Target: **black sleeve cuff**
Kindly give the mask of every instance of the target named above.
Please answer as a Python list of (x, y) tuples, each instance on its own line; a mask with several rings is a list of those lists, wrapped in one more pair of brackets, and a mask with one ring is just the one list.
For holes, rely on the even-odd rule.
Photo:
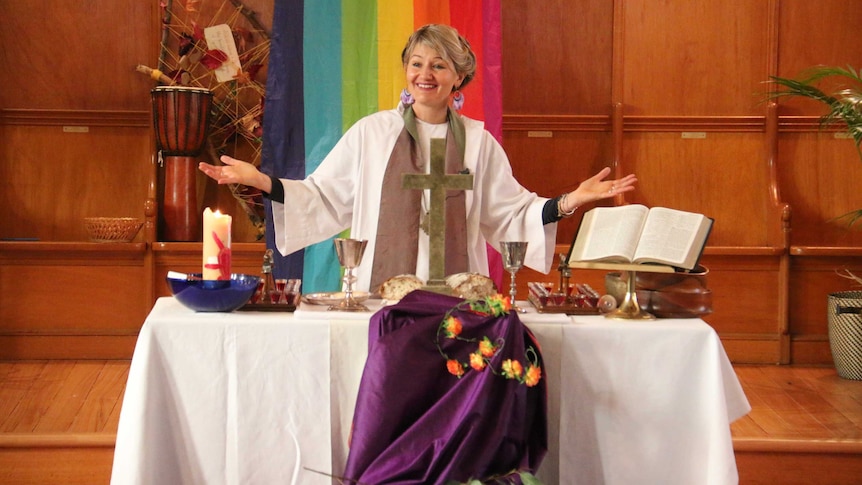
[(557, 222), (563, 218), (558, 215), (558, 202), (561, 197), (555, 197), (547, 201), (543, 207), (542, 216), (543, 225)]
[(284, 193), (284, 188), (282, 184), (278, 178), (271, 175), (269, 175), (271, 182), (272, 188), (270, 193), (262, 192), (262, 195), (266, 198), (274, 202), (284, 203), (285, 194)]

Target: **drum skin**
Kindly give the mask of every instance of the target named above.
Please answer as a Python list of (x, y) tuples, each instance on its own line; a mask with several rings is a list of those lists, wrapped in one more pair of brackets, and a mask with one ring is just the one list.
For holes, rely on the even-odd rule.
[(205, 145), (209, 130), (213, 97), (213, 93), (209, 89), (178, 86), (158, 86), (151, 91), (153, 111), (153, 118), (156, 137), (157, 148), (161, 151), (163, 156), (195, 156), (199, 154)]

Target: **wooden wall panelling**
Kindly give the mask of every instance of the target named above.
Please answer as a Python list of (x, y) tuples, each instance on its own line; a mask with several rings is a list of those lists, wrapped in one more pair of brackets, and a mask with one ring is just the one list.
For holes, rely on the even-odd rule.
[[(201, 243), (159, 243), (149, 252), (145, 243), (58, 243), (0, 242), (0, 360), (67, 359), (131, 359), (137, 335), (156, 298), (171, 295), (165, 280), (167, 271), (201, 272)], [(261, 243), (237, 243), (232, 245), (233, 255), (232, 272), (259, 275), (265, 246)], [(146, 253), (155, 255), (153, 273), (144, 263)]]
[(158, 187), (158, 169), (156, 155), (152, 153), (151, 160), (146, 187), (146, 197), (144, 200), (144, 224), (141, 231), (141, 236), (147, 244), (147, 250), (144, 255), (146, 298), (152, 303), (155, 293), (155, 260), (153, 252), (153, 246), (157, 238), (159, 228), (158, 221), (159, 216)]
[[(124, 119), (105, 122), (100, 112), (54, 114), (43, 112), (32, 112), (26, 121), (20, 120), (24, 113), (6, 111), (0, 136), (4, 137), (0, 150), (0, 178), (10, 181), (0, 195), (0, 204), (9, 209), (0, 224), (0, 238), (33, 237), (43, 241), (89, 241), (83, 219), (90, 216), (143, 217), (150, 163), (149, 130), (146, 113), (127, 113)], [(126, 126), (105, 126), (105, 123), (118, 123)]]
[(716, 218), (716, 225), (710, 238), (710, 246), (765, 248), (784, 247), (781, 232), (771, 230), (782, 225), (780, 203), (769, 190), (774, 184), (770, 154), (765, 147), (763, 107), (754, 96), (766, 75), (772, 58), (769, 52), (770, 30), (766, 27), (774, 12), (774, 2), (713, 1), (695, 3), (673, 2), (621, 2), (619, 15), (621, 46), (616, 52), (621, 58), (622, 98), (625, 134), (622, 159), (639, 177), (639, 190), (626, 199), (651, 205), (665, 205), (707, 214)]
[(146, 290), (147, 271), (142, 262), (147, 246), (143, 243), (69, 243), (0, 242), (0, 359), (22, 359), (89, 358), (102, 359), (129, 358), (139, 328), (152, 305)]
[[(862, 175), (862, 163), (850, 140), (835, 138), (835, 129), (821, 130), (818, 118), (826, 111), (817, 103), (803, 99), (781, 99), (778, 104), (779, 130), (777, 169), (783, 198), (792, 206), (791, 225), (789, 315), (792, 362), (804, 364), (831, 364), (826, 313), (827, 295), (832, 292), (853, 289), (853, 285), (837, 276), (836, 271), (844, 269), (860, 270), (862, 235), (858, 229), (850, 229), (831, 218), (862, 207), (862, 197), (858, 188)], [(827, 0), (820, 2), (781, 2), (778, 24), (778, 62), (776, 74), (786, 77), (795, 77), (809, 67), (817, 65), (851, 66), (859, 69), (862, 56), (862, 45), (858, 41), (859, 26), (862, 21), (862, 3), (847, 0)]]
[[(790, 341), (794, 358), (822, 361), (825, 316), (816, 316), (816, 302), (798, 307), (797, 294), (822, 291), (832, 274), (828, 265), (844, 256), (852, 267), (859, 236), (823, 230), (818, 215), (857, 205), (851, 175), (836, 183), (820, 175), (783, 173), (813, 159), (833, 170), (842, 167), (841, 143), (815, 130), (816, 106), (797, 101), (781, 104), (779, 141), (764, 131), (763, 81), (773, 72), (792, 76), (805, 66), (819, 63), (844, 64), (858, 62), (862, 52), (857, 39), (862, 6), (853, 0), (791, 1), (708, 0), (696, 3), (575, 0), (503, 3), (504, 143), (516, 174), (527, 187), (543, 195), (556, 195), (608, 163), (618, 163), (620, 172), (636, 171), (641, 179), (639, 191), (616, 203), (633, 202), (677, 206), (716, 215), (719, 221), (705, 256), (717, 298), (716, 311), (707, 320), (719, 330), (733, 358), (757, 362), (784, 361)], [(0, 59), (13, 68), (0, 71), (0, 177), (21, 181), (29, 190), (0, 191), (10, 216), (0, 220), (0, 237), (26, 235), (16, 228), (30, 223), (41, 240), (82, 241), (86, 238), (79, 221), (85, 208), (153, 213), (153, 184), (159, 173), (151, 163), (153, 148), (149, 116), (150, 80), (132, 71), (136, 63), (154, 63), (158, 52), (159, 2), (61, 1), (38, 3), (38, 16), (29, 2), (0, 2), (4, 23)], [(132, 265), (113, 261), (123, 275), (140, 267), (148, 283), (139, 296), (148, 302), (165, 293), (164, 274), (168, 269), (193, 271), (198, 268), (199, 247), (157, 243), (152, 223), (137, 240), (156, 244)], [(32, 341), (43, 339), (38, 351), (73, 344), (89, 355), (98, 350), (131, 355), (126, 322), (114, 331), (97, 327), (97, 339), (80, 339), (39, 321)], [(259, 273), (263, 246), (242, 228), (239, 213), (233, 242), (250, 244), (235, 253), (236, 271)], [(810, 246), (797, 246), (792, 265), (787, 257), (785, 200), (793, 200), (794, 243), (823, 246), (832, 251), (824, 264)], [(204, 179), (198, 180), (201, 205), (230, 203), (226, 188), (214, 188)], [(580, 218), (574, 217), (559, 225), (558, 251), (567, 249)], [(266, 24), (271, 17), (271, 2), (248, 2)], [(95, 267), (75, 273), (101, 279), (100, 258), (87, 256)], [(575, 276), (602, 288), (602, 272)], [(70, 133), (62, 133), (62, 126), (90, 126), (90, 134)], [(91, 183), (106, 189), (77, 193), (68, 188)], [(18, 270), (4, 260), (0, 266), (3, 281)], [(793, 267), (792, 300), (786, 296), (788, 267)], [(704, 132), (706, 139), (682, 139), (682, 132)], [(557, 276), (525, 273), (524, 282), (541, 277), (555, 281)], [(789, 331), (781, 316), (789, 307), (792, 321)], [(19, 337), (5, 331), (0, 336), (3, 344)], [(738, 298), (736, 287), (757, 289)], [(141, 190), (131, 189), (130, 179), (141, 180)]]
[[(778, 363), (787, 360), (789, 341), (785, 311), (777, 308), (787, 301), (786, 207), (779, 199), (772, 165), (774, 148), (766, 146), (764, 107), (756, 94), (772, 63), (775, 32), (766, 27), (777, 11), (775, 2), (734, 2), (730, 9), (726, 1), (654, 3), (617, 0), (612, 6), (586, 1), (571, 5), (523, 3), (508, 4), (504, 10), (504, 141), (517, 177), (530, 189), (551, 196), (561, 183), (575, 184), (558, 167), (581, 180), (603, 165), (617, 164), (617, 175), (633, 172), (639, 176), (639, 190), (615, 202), (665, 206), (706, 213), (718, 220), (703, 261), (711, 270), (715, 312), (707, 319), (729, 343), (730, 352), (738, 361)], [(559, 43), (547, 42), (548, 29), (559, 29), (556, 19), (581, 10), (589, 21), (572, 38), (557, 31)], [(577, 228), (578, 216), (559, 224), (558, 251), (566, 249)], [(573, 280), (587, 282), (604, 292), (603, 272), (575, 272)], [(531, 97), (518, 88), (544, 78), (547, 92)], [(542, 275), (527, 270), (523, 279), (555, 282), (558, 274)], [(577, 54), (558, 69), (560, 46)], [(567, 153), (577, 154), (579, 163), (568, 162)], [(580, 89), (588, 89), (589, 101), (582, 100)], [(555, 78), (560, 68), (566, 73), (561, 81)]]
[(783, 250), (763, 248), (707, 248), (701, 263), (710, 270), (708, 284), (713, 296), (713, 313), (703, 317), (718, 333), (731, 360), (738, 363), (786, 363), (786, 350), (789, 338), (786, 327), (786, 320), (777, 302), (782, 301), (784, 274), (781, 269)]
[[(527, 188), (544, 197), (553, 197), (575, 189), (580, 182), (596, 173), (605, 166), (612, 166), (613, 157), (610, 133), (601, 131), (583, 131), (565, 130), (545, 125), (553, 130), (537, 130), (505, 129), (504, 134), (504, 143), (512, 164), (515, 177)], [(582, 208), (572, 217), (558, 222), (557, 242), (563, 244), (571, 243), (578, 227), (583, 212), (596, 205), (592, 204)]]
[(705, 0), (696, 2), (663, 2), (629, 1), (622, 2), (624, 10), (622, 21), (623, 37), (621, 51), (623, 58), (623, 101), (628, 115), (715, 116), (761, 115), (753, 95), (766, 77), (767, 41), (766, 23), (769, 13), (769, 2), (753, 2), (746, 0)]
[(135, 65), (155, 57), (158, 46), (157, 1), (77, 0), (43, 0), (35, 2), (0, 1), (0, 16), (3, 20), (3, 27), (0, 31), (0, 58), (4, 67), (0, 72), (0, 108), (23, 108), (41, 110), (101, 110), (138, 111), (148, 109), (148, 79), (134, 72)]
[[(716, 311), (709, 320), (733, 345), (735, 357), (749, 362), (779, 362), (785, 359), (787, 344), (786, 313), (774, 309), (786, 300), (786, 261), (780, 256), (786, 247), (784, 207), (770, 191), (775, 182), (764, 145), (764, 117), (753, 92), (768, 71), (769, 59), (766, 23), (775, 5), (742, 3), (729, 10), (725, 2), (665, 5), (617, 1), (605, 20), (613, 19), (613, 102), (617, 109), (609, 110), (611, 101), (599, 112), (613, 115), (605, 127), (571, 123), (573, 132), (614, 128), (610, 137), (593, 133), (565, 133), (570, 139), (582, 136), (611, 150), (611, 159), (619, 164), (617, 174), (636, 172), (640, 180), (639, 190), (622, 201), (668, 206), (710, 214), (719, 220), (709, 246), (720, 247), (716, 255), (704, 260), (718, 266), (710, 273), (716, 287)], [(560, 143), (522, 141), (511, 132), (540, 117), (508, 114), (506, 146), (514, 158), (532, 153), (533, 158), (547, 157)], [(568, 112), (546, 118), (547, 126), (559, 130), (561, 119), (578, 119), (577, 105)], [(558, 242), (567, 242), (570, 236), (562, 226)], [(755, 290), (739, 296), (738, 283)], [(603, 61), (587, 56), (594, 66)], [(525, 168), (518, 177), (530, 178)], [(565, 82), (564, 89), (579, 83)], [(540, 124), (530, 128), (540, 132)], [(607, 49), (596, 55), (609, 54)]]
[[(786, 314), (780, 307), (786, 300), (786, 238), (782, 237), (783, 213), (768, 189), (774, 182), (764, 156), (764, 135), (756, 132), (701, 132), (704, 138), (685, 139), (680, 132), (636, 132), (628, 135), (625, 141), (626, 162), (639, 177), (639, 188), (629, 200), (651, 206), (665, 206), (707, 214), (715, 219), (707, 254), (717, 254), (722, 258), (705, 258), (703, 264), (710, 269), (710, 286), (717, 286), (713, 289), (715, 313), (707, 319), (721, 334), (749, 351), (750, 356), (736, 355), (738, 362), (786, 362), (789, 345)], [(742, 345), (747, 335), (750, 341)], [(711, 268), (710, 263), (720, 264)]]
[(36, 3), (3, 2), (0, 7), (5, 26), (0, 32), (1, 58), (7, 68), (0, 71), (0, 116), (3, 144), (0, 170), (12, 189), (3, 193), (3, 202), (14, 211), (0, 226), (0, 237), (16, 237), (30, 225), (33, 231), (27, 237), (64, 241), (87, 240), (80, 218), (89, 215), (142, 215), (141, 183), (146, 179), (142, 166), (149, 160), (149, 84), (147, 79), (134, 71), (135, 64), (157, 56), (158, 19), (156, 2), (120, 2), (101, 0), (84, 3), (62, 0)]
[[(786, 77), (795, 77), (803, 70), (816, 65), (853, 66), (858, 69), (862, 58), (862, 45), (859, 41), (859, 27), (862, 23), (862, 7), (857, 0), (820, 0), (816, 2), (783, 0), (779, 2), (780, 7), (778, 31), (778, 75)], [(794, 106), (808, 114), (816, 114), (815, 103), (800, 99), (787, 102), (782, 101), (782, 106)], [(782, 114), (793, 114), (785, 108)]]
[(786, 314), (779, 306), (786, 301), (786, 238), (782, 229), (786, 218), (783, 204), (770, 189), (775, 185), (764, 122), (763, 108), (754, 94), (767, 73), (771, 62), (769, 20), (774, 17), (774, 2), (709, 1), (693, 3), (675, 2), (619, 2), (617, 63), (618, 102), (622, 105), (624, 134), (621, 161), (627, 168), (621, 172), (635, 171), (639, 178), (639, 190), (627, 197), (629, 201), (706, 213), (717, 220), (702, 263), (710, 269), (714, 313), (705, 318), (725, 340), (729, 354), (739, 362), (786, 362), (789, 345)]
[(613, 2), (597, 1), (546, 0), (539, 2), (504, 2), (502, 9), (502, 24), (503, 104), (506, 115), (529, 115), (539, 113), (545, 115), (597, 114), (608, 116), (611, 91), (611, 63), (613, 23)]
[[(791, 207), (781, 196), (777, 171), (778, 145), (778, 122), (777, 103), (771, 101), (766, 104), (765, 135), (765, 160), (768, 177), (768, 187), (767, 185), (769, 216), (766, 222), (778, 220), (779, 224), (767, 224), (767, 237), (772, 247), (781, 250), (778, 260), (777, 295), (773, 307), (780, 339), (779, 348), (780, 354), (778, 364), (792, 364), (791, 338), (789, 310), (790, 278), (790, 258), (788, 253), (791, 216)], [(776, 41), (774, 19), (777, 18), (777, 8), (770, 8), (770, 41)], [(770, 69), (774, 68), (776, 60), (773, 54), (769, 61)]]
[(851, 139), (835, 139), (833, 130), (821, 131), (811, 123), (807, 132), (783, 132), (780, 136), (779, 147), (778, 175), (783, 197), (792, 207), (792, 231), (789, 238), (793, 246), (862, 246), (862, 226), (848, 227), (847, 220), (834, 219), (853, 210), (862, 209), (862, 161)]
[(839, 273), (849, 270), (858, 275), (862, 275), (862, 248), (857, 246), (844, 248), (828, 247), (800, 249), (791, 248), (791, 268), (789, 310), (792, 345), (792, 359), (794, 363), (822, 365), (832, 364), (831, 352), (828, 345), (827, 295), (841, 291), (861, 291), (862, 287), (852, 281), (839, 276)]
[[(0, 57), (10, 69), (0, 70), (0, 147), (0, 178), (14, 182), (0, 193), (0, 202), (10, 209), (0, 222), (0, 238), (37, 238), (39, 243), (2, 243), (3, 259), (0, 263), (3, 289), (15, 287), (14, 291), (4, 292), (0, 330), (4, 358), (130, 358), (138, 329), (152, 305), (158, 280), (158, 294), (169, 294), (149, 246), (157, 240), (158, 207), (161, 197), (159, 179), (164, 170), (155, 164), (149, 91), (154, 83), (134, 70), (137, 64), (155, 65), (158, 57), (161, 14), (159, 2), (71, 2), (63, 0), (36, 4), (0, 3), (4, 21), (0, 42), (4, 47)], [(146, 216), (146, 225), (132, 244), (104, 245), (80, 242), (89, 240), (82, 219), (87, 216)], [(197, 181), (200, 206), (231, 207), (235, 202), (227, 187), (217, 187), (200, 174)], [(237, 207), (233, 235), (234, 240), (258, 240), (245, 214)], [(246, 262), (241, 249), (235, 253), (239, 271), (259, 274), (262, 249)], [(269, 24), (273, 7), (270, 2), (247, 2)], [(29, 282), (47, 274), (54, 287), (43, 292)], [(45, 298), (54, 296), (53, 305), (44, 304)]]
[[(613, 58), (614, 2), (552, 0), (544, 2), (508, 2), (502, 8), (503, 46), (503, 63), (504, 145), (512, 164), (514, 174), (525, 187), (543, 196), (552, 197), (574, 189), (580, 182), (605, 166), (612, 166), (615, 160), (614, 147), (610, 125)], [(591, 207), (585, 207), (574, 216), (558, 223), (556, 254), (567, 253), (584, 211)], [(555, 261), (549, 275), (526, 268), (518, 276), (518, 297), (526, 298), (528, 281), (560, 283)], [(600, 292), (604, 292), (604, 274), (596, 271), (575, 271), (571, 282), (588, 283)]]
[(0, 359), (78, 358), (130, 358), (138, 328), (152, 305), (144, 233), (131, 244), (90, 244), (82, 220), (86, 216), (143, 216), (150, 163), (149, 80), (134, 71), (135, 64), (157, 56), (158, 2), (75, 1), (63, 0), (49, 2), (1, 2), (0, 10), (5, 26), (0, 31), (0, 59), (6, 68), (0, 71), (0, 177), (8, 183), (0, 195), (0, 202), (8, 209), (0, 222), (0, 237), (38, 238), (41, 242), (14, 243), (0, 242), (0, 314)]
[(630, 133), (625, 140), (626, 167), (638, 175), (638, 188), (628, 200), (652, 206), (658, 205), (707, 214), (716, 219), (709, 241), (710, 246), (762, 247), (776, 245), (775, 241), (768, 241), (767, 224), (779, 225), (779, 220), (767, 221), (772, 215), (767, 188), (770, 182), (763, 156), (763, 135), (759, 133), (732, 133), (700, 132), (704, 139), (684, 139), (684, 132)]
[[(849, 231), (828, 220), (849, 210), (862, 207), (857, 181), (862, 180), (862, 163), (850, 140), (835, 139), (833, 130), (822, 131), (817, 120), (825, 111), (822, 105), (806, 99), (779, 99), (779, 129), (778, 170), (783, 196), (793, 207), (793, 229), (790, 242), (794, 246), (858, 246), (862, 241), (859, 231)], [(780, 2), (778, 57), (777, 75), (795, 78), (806, 68), (817, 65), (853, 66), (859, 69), (862, 56), (862, 45), (858, 41), (859, 26), (862, 21), (862, 4), (847, 0), (825, 0), (821, 2)], [(800, 250), (794, 255), (803, 255)]]
[(790, 245), (791, 217), (792, 210), (790, 204), (786, 202), (781, 191), (777, 163), (779, 138), (777, 104), (773, 101), (767, 104), (765, 123), (765, 135), (764, 158), (768, 182), (766, 189), (768, 202), (767, 207), (769, 215), (767, 221), (777, 220), (781, 222), (777, 225), (767, 223), (767, 239), (773, 247), (779, 246), (785, 250), (782, 267), (789, 270), (789, 259), (786, 250)]

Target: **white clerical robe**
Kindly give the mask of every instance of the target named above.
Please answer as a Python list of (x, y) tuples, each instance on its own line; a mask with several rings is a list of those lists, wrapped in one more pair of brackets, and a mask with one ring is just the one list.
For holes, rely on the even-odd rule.
[[(395, 109), (376, 113), (361, 119), (346, 132), (313, 173), (303, 180), (280, 179), (284, 187), (285, 203), (272, 203), (276, 247), (285, 256), (309, 245), (320, 242), (350, 228), (351, 238), (368, 240), (363, 260), (354, 274), (357, 278), (356, 291), (370, 291), (370, 280), (376, 240), (381, 189), (386, 166), (397, 138), (404, 125), (402, 109)], [(493, 136), (485, 130), (483, 123), (462, 116), (466, 132), (465, 166), (474, 176), (473, 189), (466, 192), (467, 240), (470, 271), (489, 275), (486, 242), (498, 250), (500, 241), (529, 241), (524, 265), (544, 273), (549, 273), (555, 255), (556, 223), (542, 225), (542, 211), (547, 199), (527, 190), (514, 178), (507, 155)], [(428, 254), (419, 252), (418, 263), (427, 265)]]

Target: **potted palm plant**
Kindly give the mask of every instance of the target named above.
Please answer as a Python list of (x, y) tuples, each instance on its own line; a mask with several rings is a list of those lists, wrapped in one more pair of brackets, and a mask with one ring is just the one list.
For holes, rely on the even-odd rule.
[[(767, 96), (771, 99), (786, 97), (802, 97), (817, 101), (823, 104), (828, 108), (828, 112), (821, 117), (821, 125), (841, 124), (845, 125), (848, 133), (854, 140), (857, 150), (862, 158), (862, 71), (858, 71), (849, 66), (845, 68), (833, 66), (816, 66), (804, 71), (799, 78), (787, 78), (775, 76), (770, 76), (770, 82), (778, 87), (774, 90), (769, 92)], [(827, 93), (820, 88), (825, 82), (837, 87), (831, 93)]]
[[(845, 68), (833, 66), (817, 66), (804, 71), (799, 78), (770, 77), (770, 82), (778, 88), (769, 92), (767, 96), (771, 99), (787, 97), (803, 97), (825, 104), (828, 110), (820, 119), (821, 126), (834, 125), (844, 125), (849, 136), (854, 140), (858, 153), (862, 159), (862, 72), (849, 66)], [(851, 224), (862, 218), (862, 209), (849, 213), (854, 215)], [(836, 88), (829, 93), (825, 92), (820, 86), (827, 83)]]
[[(778, 88), (769, 93), (769, 98), (802, 97), (817, 101), (827, 106), (827, 113), (820, 118), (821, 125), (844, 125), (850, 137), (854, 140), (857, 151), (862, 159), (862, 78), (860, 72), (851, 67), (817, 66), (806, 71), (797, 79), (773, 76), (770, 81)], [(862, 380), (862, 291), (843, 291), (828, 294), (827, 310), (829, 341), (837, 373), (843, 378)], [(862, 208), (837, 217), (846, 220), (850, 227), (862, 219)], [(846, 270), (840, 275), (852, 279), (862, 287), (862, 278)], [(828, 93), (821, 89), (823, 85), (834, 86)]]

